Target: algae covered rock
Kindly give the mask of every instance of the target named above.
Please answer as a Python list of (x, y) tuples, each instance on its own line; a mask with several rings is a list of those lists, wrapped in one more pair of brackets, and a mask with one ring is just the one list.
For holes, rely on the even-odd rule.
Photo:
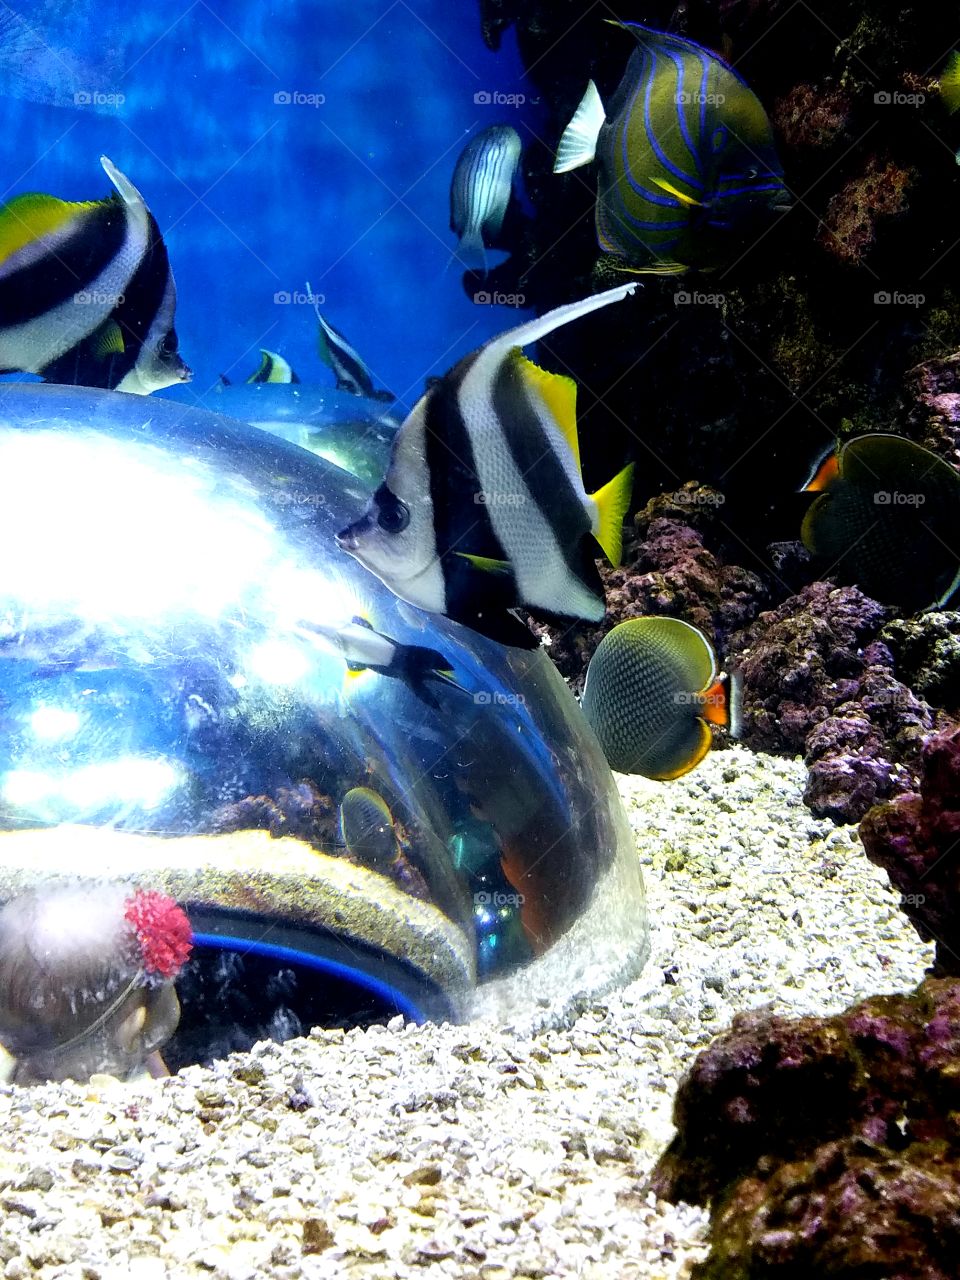
[(841, 821), (856, 821), (877, 801), (911, 789), (916, 780), (915, 766), (923, 736), (935, 726), (931, 709), (895, 676), (892, 654), (878, 637), (890, 612), (854, 587), (837, 587), (828, 582), (815, 582), (756, 620), (752, 627), (730, 639), (744, 677), (744, 741), (758, 750), (801, 752), (811, 770), (804, 798), (814, 813)]
[(898, 674), (915, 692), (933, 706), (952, 712), (960, 711), (960, 611), (931, 611), (909, 619), (895, 619), (882, 629), (881, 638), (894, 656)]
[(738, 564), (726, 563), (719, 513), (725, 504), (724, 495), (709, 486), (688, 482), (653, 499), (634, 517), (634, 533), (625, 540), (623, 564), (618, 568), (601, 568), (606, 594), (607, 612), (601, 625), (580, 624), (565, 629), (541, 628), (550, 638), (549, 655), (565, 677), (580, 688), (588, 662), (604, 635), (621, 622), (641, 616), (662, 615), (679, 618), (699, 628), (718, 649), (722, 659), (729, 634), (751, 623), (769, 597), (769, 590), (758, 575)]
[(653, 1172), (652, 1189), (669, 1200), (713, 1201), (710, 1256), (692, 1272), (696, 1280), (758, 1280), (762, 1277), (895, 1277), (901, 1280), (944, 1280), (955, 1276), (960, 1237), (960, 1126), (956, 1123), (960, 1069), (960, 983), (930, 977), (912, 994), (871, 997), (836, 1017), (787, 1019), (760, 1010), (736, 1017), (731, 1028), (699, 1056), (678, 1090), (673, 1116), (679, 1132)]
[(928, 739), (923, 748), (919, 789), (871, 809), (860, 824), (860, 834), (868, 857), (887, 871), (894, 886), (902, 893), (901, 904), (922, 939), (936, 942), (937, 972), (960, 975), (960, 858), (957, 841), (960, 836), (960, 729), (954, 728)]

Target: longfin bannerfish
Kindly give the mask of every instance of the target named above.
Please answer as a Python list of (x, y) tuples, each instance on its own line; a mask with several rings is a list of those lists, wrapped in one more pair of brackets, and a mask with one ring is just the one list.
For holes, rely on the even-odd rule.
[(713, 740), (710, 724), (726, 728), (735, 737), (739, 732), (739, 677), (718, 676), (715, 654), (708, 640), (697, 628), (677, 618), (641, 617), (617, 625), (603, 639), (589, 662), (582, 700), (583, 713), (594, 730), (610, 766), (617, 771), (668, 781), (694, 768), (708, 752)]
[(599, 171), (596, 223), (598, 241), (603, 251), (621, 258), (625, 268), (667, 274), (722, 265), (763, 219), (786, 207), (786, 193), (770, 123), (758, 99), (731, 66), (693, 40), (630, 23), (616, 23), (633, 34), (638, 44), (606, 112), (593, 81), (560, 141), (553, 171), (563, 173), (596, 159)]
[(448, 660), (437, 650), (419, 645), (402, 643), (374, 629), (370, 621), (359, 615), (347, 622), (325, 623), (314, 621), (302, 624), (302, 631), (322, 638), (331, 649), (341, 655), (350, 674), (360, 674), (367, 671), (401, 680), (423, 701), (434, 707), (440, 705), (428, 685), (437, 684), (462, 692), (467, 692), (456, 679)]
[(523, 356), (521, 349), (585, 314), (625, 298), (637, 285), (630, 283), (550, 312), (496, 338), (463, 359), (423, 395), (395, 437), (389, 470), (363, 517), (338, 535), (338, 544), (378, 576), (398, 597), (432, 612), (443, 613), (503, 640), (498, 627), (509, 609), (520, 605), (552, 615), (600, 620), (606, 607), (595, 561), (597, 543), (614, 565), (620, 560), (622, 523), (631, 495), (632, 463), (594, 494), (586, 493), (580, 470), (575, 417), (575, 385), (571, 379), (543, 371)]
[[(367, 365), (346, 338), (327, 321), (320, 311), (318, 303), (313, 303), (318, 323), (318, 353), (321, 361), (331, 369), (335, 376), (337, 389), (358, 396), (392, 402), (396, 397), (389, 391), (375, 388), (373, 375)], [(308, 297), (315, 297), (308, 281), (306, 286)]]
[(101, 201), (68, 202), (39, 192), (15, 196), (0, 211), (0, 370), (37, 373), (49, 381), (118, 389), (142, 395), (190, 378), (190, 372), (180, 357), (174, 323), (176, 291), (165, 245), (156, 222), (135, 186), (104, 156), (100, 160), (117, 193)]
[(803, 489), (815, 495), (802, 523), (801, 536), (806, 549), (820, 561), (825, 574), (856, 585), (875, 600), (913, 611), (945, 604), (960, 586), (960, 476), (948, 462), (912, 441), (885, 432), (859, 436), (831, 449), (815, 466)]
[(450, 227), (459, 238), (454, 256), (466, 270), (485, 273), (493, 266), (499, 265), (510, 255), (504, 251), (491, 248), (490, 244), (500, 233), (514, 186), (522, 149), (520, 136), (512, 126), (496, 124), (484, 128), (468, 142), (458, 158), (451, 180), (450, 197)]
[(282, 384), (299, 383), (300, 379), (287, 360), (277, 353), (264, 349), (260, 349), (261, 358), (260, 365), (246, 380), (246, 384), (261, 383), (269, 383)]

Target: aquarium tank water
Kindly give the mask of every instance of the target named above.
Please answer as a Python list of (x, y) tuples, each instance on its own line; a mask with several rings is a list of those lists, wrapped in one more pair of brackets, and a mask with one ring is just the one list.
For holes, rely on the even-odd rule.
[[(472, 270), (450, 224), (453, 171), (470, 138), (504, 124), (525, 145), (538, 136), (539, 106), (510, 38), (494, 56), (457, 6), (440, 3), (200, 4), (184, 10), (48, 2), (0, 15), (0, 88), (7, 125), (5, 246), (29, 274), (29, 292), (1, 297), (23, 352), (99, 306), (94, 331), (77, 327), (66, 352), (6, 374), (0, 389), (0, 808), (1, 969), (9, 977), (47, 941), (41, 982), (102, 987), (88, 1026), (37, 1026), (10, 993), (0, 1003), (0, 1043), (23, 1061), (20, 1080), (102, 1069), (122, 1076), (162, 1042), (164, 1070), (210, 1060), (263, 1039), (391, 1019), (542, 1019), (640, 969), (648, 949), (640, 868), (610, 770), (571, 693), (542, 649), (513, 647), (401, 600), (337, 544), (335, 534), (361, 515), (386, 472), (398, 427), (431, 380), (531, 312), (521, 289), (495, 289), (485, 268), (510, 256), (487, 228)], [(520, 165), (507, 183), (509, 237), (530, 211)], [(123, 296), (103, 298), (120, 254), (139, 262)], [(110, 947), (126, 949), (108, 979), (88, 976)], [(100, 1044), (118, 1026), (127, 1056), (112, 1057)], [(147, 971), (150, 1000), (125, 974)]]

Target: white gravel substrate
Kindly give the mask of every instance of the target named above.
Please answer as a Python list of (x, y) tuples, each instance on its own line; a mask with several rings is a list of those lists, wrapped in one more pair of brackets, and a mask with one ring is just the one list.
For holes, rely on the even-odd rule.
[(269, 1043), (217, 1065), (150, 1086), (53, 1086), (0, 1092), (0, 1272), (10, 1280), (164, 1280), (198, 1276), (236, 1280), (258, 1277), (455, 1277), (459, 1280), (558, 1277), (653, 1280), (685, 1276), (704, 1252), (704, 1212), (655, 1202), (642, 1188), (653, 1162), (671, 1135), (670, 1109), (677, 1080), (694, 1056), (738, 1011), (768, 1003), (787, 1013), (833, 1013), (866, 994), (912, 987), (932, 957), (896, 908), (896, 897), (861, 852), (854, 832), (812, 819), (801, 803), (802, 765), (734, 750), (713, 753), (692, 776), (666, 785), (621, 779), (646, 878), (653, 932), (651, 959), (640, 981), (587, 1007), (569, 1028), (528, 1036), (482, 1027), (392, 1025), (346, 1035), (324, 1032), (279, 1047)]

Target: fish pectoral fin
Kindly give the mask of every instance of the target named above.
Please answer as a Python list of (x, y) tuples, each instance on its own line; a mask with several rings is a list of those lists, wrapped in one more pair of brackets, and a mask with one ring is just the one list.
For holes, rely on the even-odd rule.
[(96, 358), (106, 360), (112, 355), (124, 354), (125, 348), (123, 335), (119, 325), (115, 320), (107, 320), (96, 332), (93, 338), (92, 352)]
[(563, 173), (594, 161), (598, 136), (605, 119), (605, 112), (595, 83), (590, 80), (583, 98), (561, 137), (558, 147), (553, 169), (554, 173)]
[(940, 82), (940, 92), (948, 111), (954, 114), (960, 107), (960, 52), (955, 50), (950, 55), (944, 72)]
[(505, 575), (513, 572), (508, 561), (461, 552), (454, 552), (454, 554), (467, 561), (475, 568), (480, 571), (486, 573)]
[(703, 202), (695, 199), (687, 194), (683, 192), (666, 179), (656, 176), (652, 176), (651, 181), (665, 192), (673, 196), (683, 204), (688, 207), (695, 207), (700, 208), (705, 207)]
[(598, 527), (593, 535), (612, 565), (619, 566), (622, 558), (622, 536), (623, 522), (632, 496), (634, 469), (634, 464), (630, 463), (616, 476), (590, 496), (596, 505), (598, 518)]
[(526, 385), (536, 390), (544, 402), (574, 455), (578, 473), (581, 469), (576, 417), (576, 405), (577, 387), (575, 380), (567, 376), (553, 373), (541, 368), (522, 354), (519, 348), (514, 348), (512, 358)]

